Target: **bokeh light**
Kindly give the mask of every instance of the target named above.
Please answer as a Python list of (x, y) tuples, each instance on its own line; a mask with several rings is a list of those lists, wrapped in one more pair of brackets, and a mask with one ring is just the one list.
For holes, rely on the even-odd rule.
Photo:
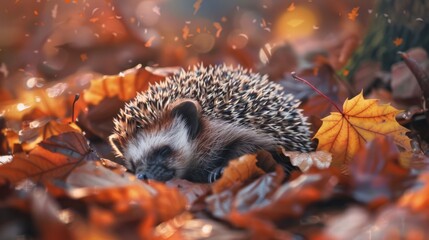
[(275, 33), (278, 39), (294, 39), (298, 38), (309, 37), (313, 32), (313, 28), (318, 22), (317, 18), (314, 12), (308, 8), (299, 6), (296, 6), (293, 11), (286, 10), (278, 19), (275, 23)]

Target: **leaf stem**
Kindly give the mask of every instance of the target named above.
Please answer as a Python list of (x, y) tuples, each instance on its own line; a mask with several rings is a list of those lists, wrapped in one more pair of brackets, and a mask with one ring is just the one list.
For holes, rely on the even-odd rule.
[(73, 124), (76, 120), (74, 114), (75, 116), (75, 105), (79, 98), (80, 98), (80, 94), (76, 94), (72, 105), (72, 122)]
[(335, 102), (334, 102), (327, 96), (319, 90), (312, 84), (306, 80), (298, 76), (297, 76), (295, 72), (292, 72), (291, 74), (293, 78), (302, 82), (306, 84), (312, 88), (315, 91), (323, 97), (330, 102), (330, 104), (336, 108), (342, 115), (343, 113), (343, 112), (338, 106)]

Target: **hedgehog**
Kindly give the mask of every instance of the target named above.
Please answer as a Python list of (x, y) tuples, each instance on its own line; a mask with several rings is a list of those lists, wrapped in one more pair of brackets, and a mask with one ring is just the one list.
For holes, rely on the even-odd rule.
[(223, 170), (230, 160), (243, 155), (263, 150), (272, 152), (277, 150), (279, 146), (291, 151), (307, 152), (312, 150), (310, 125), (299, 107), (300, 101), (290, 94), (285, 94), (279, 84), (269, 81), (268, 76), (255, 73), (248, 69), (223, 65), (205, 67), (201, 64), (187, 70), (183, 69), (161, 82), (149, 86), (145, 92), (138, 93), (136, 97), (125, 105), (114, 120), (114, 130), (109, 140), (116, 155), (124, 159), (126, 167), (140, 179), (151, 179), (159, 181), (167, 181), (174, 178), (180, 178), (195, 182), (212, 182), (221, 176)]

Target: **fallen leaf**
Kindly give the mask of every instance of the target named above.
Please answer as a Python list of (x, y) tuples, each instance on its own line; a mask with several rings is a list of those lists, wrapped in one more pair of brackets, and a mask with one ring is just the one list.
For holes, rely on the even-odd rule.
[[(410, 209), (393, 206), (388, 206), (380, 212), (375, 220), (369, 222), (367, 228), (370, 231), (360, 239), (368, 239), (368, 235), (373, 239), (403, 239), (422, 240), (426, 239), (429, 233), (428, 225), (429, 223), (429, 218), (427, 212), (427, 208), (423, 211), (418, 212), (408, 211)], [(347, 240), (351, 238), (343, 238)], [(359, 231), (362, 233), (366, 231)], [(356, 239), (356, 236), (352, 237)]]
[(402, 207), (406, 207), (410, 209), (415, 212), (427, 211), (429, 204), (429, 173), (424, 171), (418, 178), (414, 186), (405, 192), (398, 201), (398, 206)]
[(406, 189), (410, 186), (413, 177), (409, 175), (409, 170), (402, 167), (399, 162), (399, 152), (391, 137), (377, 136), (376, 138), (369, 142), (356, 153), (347, 170), (351, 177), (351, 189), (353, 189), (353, 197), (359, 201), (364, 202), (371, 206), (375, 204), (375, 207), (381, 203), (394, 200)]
[(329, 153), (324, 151), (320, 151), (305, 153), (290, 151), (286, 151), (282, 149), (284, 155), (290, 157), (290, 162), (291, 160), (292, 165), (299, 167), (301, 171), (305, 172), (308, 170), (313, 166), (319, 169), (324, 169), (329, 167), (331, 163), (332, 159), (332, 155)]
[(35, 182), (40, 182), (56, 178), (64, 179), (75, 167), (85, 161), (98, 159), (97, 155), (91, 151), (84, 136), (82, 134), (75, 132), (67, 132), (59, 135), (52, 136), (38, 144), (29, 154), (23, 153), (14, 154), (11, 162), (4, 164), (0, 166), (0, 176), (2, 180), (15, 184), (27, 178)]
[(354, 21), (355, 21), (356, 18), (359, 14), (358, 15), (359, 7), (356, 7), (352, 9), (348, 14), (348, 19)]
[(35, 120), (30, 122), (27, 127), (23, 128), (19, 133), (18, 138), (16, 138), (14, 132), (10, 131), (12, 130), (7, 131), (9, 146), (14, 146), (14, 144), (21, 144), (24, 151), (29, 151), (33, 149), (37, 144), (46, 139), (52, 136), (67, 132), (81, 132), (78, 126), (74, 123), (67, 124), (45, 118), (46, 119)]
[(167, 181), (166, 184), (167, 186), (176, 188), (177, 189), (186, 197), (187, 201), (187, 209), (191, 208), (194, 202), (202, 196), (203, 196), (210, 192), (211, 188), (210, 184), (202, 183), (195, 183), (182, 179), (172, 179), (174, 180)]
[(364, 99), (362, 92), (354, 98), (344, 101), (343, 109), (343, 113), (335, 112), (328, 116), (322, 119), (322, 125), (314, 137), (319, 139), (318, 149), (332, 153), (333, 160), (331, 165), (340, 167), (351, 160), (355, 154), (366, 142), (370, 141), (379, 135), (384, 136), (391, 136), (396, 144), (407, 150), (411, 150), (410, 140), (405, 134), (408, 130), (400, 125), (395, 119), (396, 115), (401, 112), (388, 104), (378, 104), (378, 100), (372, 99)]
[(245, 155), (229, 162), (227, 167), (224, 170), (222, 177), (217, 181), (213, 184), (212, 188), (214, 193), (218, 193), (224, 190), (229, 188), (233, 185), (247, 180), (256, 176), (262, 176), (265, 172), (256, 165), (257, 157), (256, 153), (251, 155)]
[(151, 73), (146, 70), (139, 65), (131, 69), (126, 70), (118, 75), (104, 76), (101, 78), (91, 81), (90, 89), (84, 90), (83, 97), (84, 101), (90, 104), (95, 105), (99, 104), (103, 99), (107, 98), (111, 98), (117, 96), (120, 100), (125, 101), (129, 100), (136, 96), (137, 92), (143, 91), (147, 89), (150, 84), (164, 79), (164, 77), (155, 75)]
[(200, 218), (195, 218), (189, 213), (186, 212), (166, 222), (164, 222), (157, 226), (154, 231), (155, 239), (167, 239), (171, 240), (192, 239), (249, 239), (249, 234), (247, 231), (238, 229), (233, 229), (226, 225), (221, 222), (214, 220), (206, 218), (198, 219)]
[(146, 239), (151, 238), (153, 233), (153, 228), (158, 224), (168, 220), (180, 214), (185, 210), (186, 202), (186, 198), (176, 189), (166, 186), (165, 184), (152, 181), (148, 183), (143, 182), (137, 179), (133, 175), (126, 173), (119, 175), (99, 165), (92, 161), (84, 164), (76, 168), (67, 178), (67, 182), (72, 188), (65, 189), (67, 196), (73, 199), (84, 202), (90, 206), (89, 213), (89, 222), (103, 229), (107, 230), (117, 228), (120, 224), (119, 232), (129, 226), (130, 235), (138, 231), (140, 238)]
[(210, 212), (218, 218), (227, 219), (230, 213), (234, 210), (242, 212), (248, 212), (249, 210), (258, 208), (266, 205), (271, 201), (270, 198), (279, 187), (284, 179), (285, 175), (283, 170), (279, 167), (278, 167), (276, 172), (266, 174), (240, 189), (229, 188), (219, 193), (215, 193), (207, 197), (205, 201)]

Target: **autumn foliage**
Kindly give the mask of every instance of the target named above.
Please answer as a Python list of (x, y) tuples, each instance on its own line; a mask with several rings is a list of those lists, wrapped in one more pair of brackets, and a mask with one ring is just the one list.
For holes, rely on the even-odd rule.
[[(360, 229), (376, 225), (380, 227), (372, 232), (381, 236), (391, 236), (395, 222), (387, 226), (380, 224), (386, 213), (381, 207), (388, 207), (399, 214), (415, 214), (421, 218), (419, 223), (428, 221), (424, 214), (428, 205), (426, 187), (416, 190), (412, 187), (427, 183), (424, 173), (419, 177), (412, 173), (411, 164), (404, 168), (404, 159), (399, 159), (402, 153), (411, 153), (410, 140), (405, 134), (407, 130), (394, 119), (399, 111), (389, 105), (380, 104), (375, 100), (365, 100), (361, 94), (345, 102), (342, 113), (334, 113), (323, 119), (323, 125), (315, 135), (319, 140), (317, 152), (307, 153), (289, 152), (279, 148), (278, 154), (297, 167), (284, 171), (284, 166), (277, 164), (269, 152), (243, 156), (230, 162), (220, 179), (211, 185), (191, 183), (184, 180), (173, 180), (165, 183), (139, 181), (119, 164), (99, 157), (87, 138), (74, 123), (66, 123), (54, 120), (33, 120), (31, 127), (26, 127), (19, 136), (10, 129), (4, 129), (4, 143), (18, 149), (0, 168), (4, 207), (2, 211), (7, 215), (12, 211), (21, 213), (16, 220), (25, 221), (39, 231), (37, 236), (49, 239), (64, 235), (69, 239), (79, 239), (85, 236), (107, 239), (128, 238), (187, 239), (191, 233), (201, 237), (207, 234), (214, 236), (234, 236), (238, 238), (261, 238), (290, 239), (297, 235), (322, 238), (341, 237), (344, 233), (335, 231), (336, 225), (360, 220), (351, 227), (351, 233), (358, 234)], [(124, 101), (132, 96), (120, 90), (127, 78), (134, 79), (140, 70), (133, 69), (117, 77), (111, 76), (95, 80), (93, 84), (106, 84), (111, 89), (97, 95), (93, 85), (83, 93), (84, 100), (95, 109), (106, 99), (116, 97)], [(413, 231), (424, 234), (426, 229), (418, 224)], [(151, 81), (151, 75), (146, 73), (139, 81)], [(369, 211), (381, 211), (374, 218), (370, 218)], [(416, 158), (408, 154), (405, 161), (414, 162)], [(331, 209), (337, 204), (341, 204), (333, 209), (343, 210), (337, 213)], [(329, 219), (321, 218), (323, 214), (329, 214)], [(204, 230), (204, 226), (210, 226), (211, 231)], [(369, 220), (354, 219), (360, 216)], [(30, 219), (45, 219), (34, 222)], [(343, 223), (345, 217), (350, 219)]]
[[(0, 239), (62, 239), (66, 240), (95, 239), (308, 239), (312, 240), (339, 239), (427, 239), (429, 235), (429, 114), (428, 110), (429, 88), (427, 45), (415, 45), (428, 29), (426, 15), (429, 4), (416, 1), (243, 1), (238, 5), (233, 1), (215, 6), (217, 1), (123, 1), (38, 1), (26, 2), (17, 0), (3, 5), (0, 14), (0, 146)], [(165, 182), (138, 179), (113, 152), (106, 140), (113, 128), (112, 120), (125, 103), (150, 86), (198, 62), (207, 65), (221, 63), (243, 66), (266, 75), (300, 100), (303, 112), (312, 126), (314, 151), (304, 153), (287, 151), (280, 146), (274, 152), (260, 151), (232, 159), (222, 171), (221, 177), (212, 183), (194, 183), (179, 178)], [(395, 54), (394, 64), (374, 61), (359, 62), (366, 48), (380, 50), (369, 53), (383, 60)], [(370, 16), (388, 25), (370, 27)], [(364, 35), (367, 30), (371, 33), (393, 32), (396, 36)], [(385, 11), (375, 9), (378, 5), (395, 4)], [(412, 18), (411, 22), (401, 23), (404, 18)], [(184, 15), (176, 22), (175, 14)], [(427, 8), (414, 7), (417, 2)], [(396, 15), (394, 9), (400, 9), (400, 16)], [(303, 78), (308, 85), (296, 81)]]

